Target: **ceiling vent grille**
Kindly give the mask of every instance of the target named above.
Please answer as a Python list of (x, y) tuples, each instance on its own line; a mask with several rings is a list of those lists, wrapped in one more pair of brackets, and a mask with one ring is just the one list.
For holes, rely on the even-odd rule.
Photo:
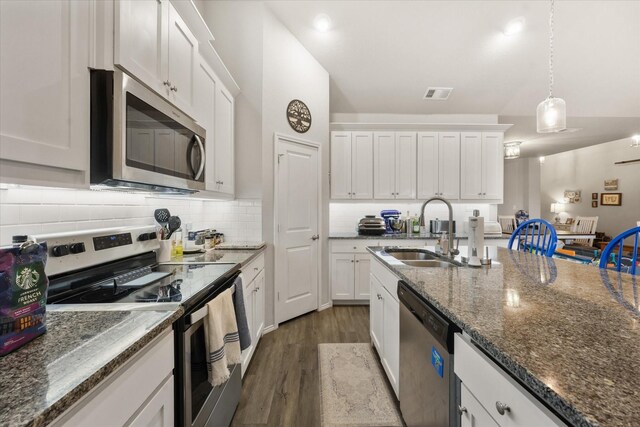
[(447, 100), (454, 88), (448, 87), (429, 87), (425, 93), (424, 99), (429, 100)]

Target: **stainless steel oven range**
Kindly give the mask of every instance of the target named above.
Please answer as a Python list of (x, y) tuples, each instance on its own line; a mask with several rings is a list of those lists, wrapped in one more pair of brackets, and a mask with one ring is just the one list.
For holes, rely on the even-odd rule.
[(241, 387), (241, 370), (239, 365), (230, 366), (232, 376), (227, 382), (215, 388), (209, 384), (207, 373), (203, 307), (225, 289), (232, 287), (240, 271), (240, 264), (206, 264), (158, 265), (155, 254), (158, 244), (153, 227), (132, 227), (97, 230), (68, 234), (34, 236), (39, 242), (47, 241), (50, 256), (46, 269), (50, 282), (48, 300), (54, 310), (76, 309), (80, 303), (83, 309), (98, 310), (151, 310), (176, 309), (180, 304), (186, 313), (174, 323), (175, 349), (175, 366), (174, 370), (176, 426), (228, 426), (238, 405)]

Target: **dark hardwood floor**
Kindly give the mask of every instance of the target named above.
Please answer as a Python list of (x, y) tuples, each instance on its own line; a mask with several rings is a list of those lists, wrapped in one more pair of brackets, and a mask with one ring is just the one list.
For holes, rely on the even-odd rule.
[(262, 337), (243, 380), (241, 399), (231, 426), (253, 426), (257, 425), (278, 426), (320, 426), (320, 391), (317, 344), (322, 343), (335, 343), (370, 342), (369, 331), (369, 306), (338, 306), (319, 312), (312, 312), (280, 325), (278, 329)]

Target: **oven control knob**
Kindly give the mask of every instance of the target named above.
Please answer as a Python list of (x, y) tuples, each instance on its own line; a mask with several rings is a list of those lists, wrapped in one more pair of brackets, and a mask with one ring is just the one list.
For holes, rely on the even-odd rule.
[(52, 255), (55, 257), (60, 257), (65, 256), (69, 254), (69, 246), (67, 245), (60, 245), (56, 246), (52, 246)]
[(81, 242), (79, 243), (74, 243), (70, 245), (69, 246), (69, 251), (73, 254), (77, 254), (82, 253), (86, 251), (85, 244)]
[(148, 233), (143, 233), (138, 236), (138, 241), (143, 241), (154, 240), (158, 237), (157, 236), (156, 232), (150, 232)]

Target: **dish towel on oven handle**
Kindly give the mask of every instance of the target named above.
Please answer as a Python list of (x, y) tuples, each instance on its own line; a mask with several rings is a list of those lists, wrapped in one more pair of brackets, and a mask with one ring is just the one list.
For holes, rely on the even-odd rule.
[(240, 346), (242, 351), (251, 346), (251, 335), (247, 319), (243, 293), (243, 275), (241, 274), (234, 280), (235, 292), (233, 295), (235, 311), (239, 335)]
[(207, 355), (208, 381), (214, 387), (224, 383), (230, 378), (230, 372), (228, 366), (240, 363), (241, 359), (241, 354), (238, 331), (232, 297), (232, 290), (228, 288), (207, 304), (208, 312), (204, 322), (205, 330), (205, 342), (207, 350)]

